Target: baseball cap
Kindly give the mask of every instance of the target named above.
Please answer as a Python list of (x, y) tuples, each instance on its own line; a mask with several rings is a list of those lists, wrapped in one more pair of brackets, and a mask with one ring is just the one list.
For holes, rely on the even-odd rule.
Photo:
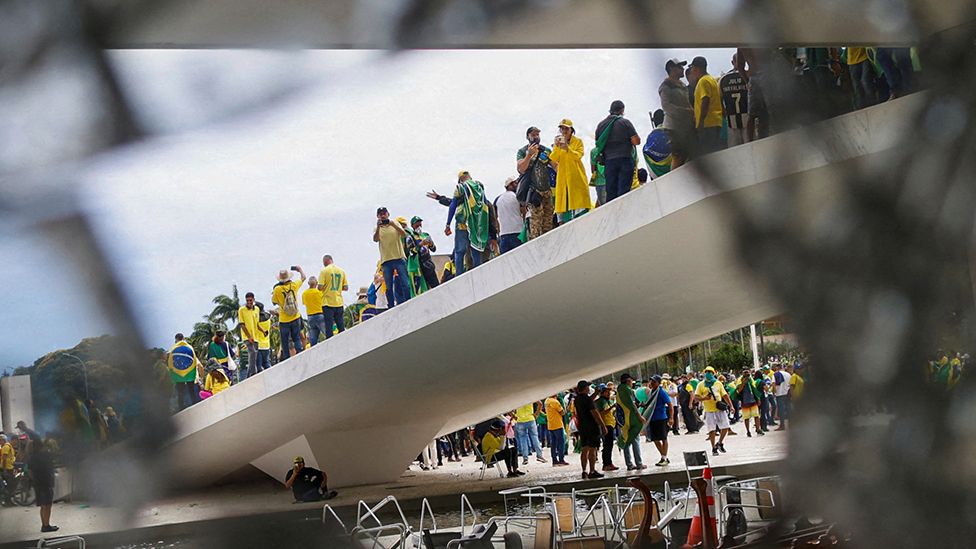
[(706, 372), (710, 372), (714, 374), (716, 371), (713, 367), (709, 366), (702, 371)]
[(696, 56), (691, 62), (691, 66), (700, 67), (698, 68), (707, 69), (707, 61), (704, 57), (700, 56)]
[(505, 181), (504, 185), (503, 186), (507, 188), (510, 184), (516, 182), (517, 180), (516, 178), (512, 177), (508, 177)]
[(573, 123), (570, 119), (566, 118), (563, 118), (558, 125), (559, 126), (563, 126), (571, 128), (573, 128)]
[(470, 173), (466, 170), (460, 170), (458, 174), (458, 180), (460, 180), (463, 175), (470, 175)]
[(671, 378), (670, 374), (668, 373), (666, 373), (661, 376), (662, 379), (670, 380)]
[(304, 458), (301, 456), (296, 456), (293, 461), (293, 463), (304, 463)]
[(608, 388), (606, 384), (604, 383), (600, 383), (597, 388), (598, 390), (602, 392), (602, 391), (607, 389)]
[(377, 208), (376, 213), (378, 214), (386, 212), (388, 212), (388, 210), (386, 207), (382, 206), (381, 206)]
[(491, 429), (502, 429), (504, 428), (504, 424), (501, 420), (495, 419), (497, 420), (492, 421), (490, 425)]
[(673, 65), (683, 66), (687, 64), (687, 61), (680, 61), (676, 58), (672, 58), (667, 61), (665, 66), (666, 72), (670, 72)]
[(659, 383), (661, 382), (662, 378), (660, 375), (653, 375), (651, 379), (656, 382)]
[(402, 216), (398, 216), (396, 219), (397, 222), (402, 226), (407, 224), (407, 222), (406, 218)]
[(421, 217), (417, 216), (413, 216), (410, 221), (410, 223), (411, 225), (416, 223), (418, 222), (422, 222), (423, 220)]

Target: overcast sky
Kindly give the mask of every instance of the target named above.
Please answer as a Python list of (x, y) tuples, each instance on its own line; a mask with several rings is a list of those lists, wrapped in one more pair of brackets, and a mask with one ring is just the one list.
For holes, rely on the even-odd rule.
[[(732, 50), (683, 50), (433, 51), (398, 54), (347, 51), (259, 52), (261, 51), (114, 51), (111, 56), (141, 122), (159, 137), (100, 158), (83, 172), (85, 205), (138, 312), (148, 344), (167, 348), (175, 331), (187, 332), (211, 309), (211, 297), (231, 291), (232, 283), (268, 304), (277, 271), (295, 263), (317, 275), (323, 253), (330, 253), (349, 276), (347, 303), (354, 301), (356, 288), (368, 285), (379, 254), (371, 238), (376, 206), (386, 205), (394, 216), (421, 216), (441, 252), (450, 252), (453, 240), (443, 234), (447, 210), (423, 195), (431, 189), (450, 194), (458, 171), (464, 168), (484, 184), (490, 199), (501, 192), (504, 178), (515, 175), (515, 151), (524, 144), (527, 126), (539, 126), (549, 144), (562, 117), (572, 119), (588, 151), (593, 145), (595, 128), (615, 98), (626, 102), (626, 114), (643, 138), (650, 130), (648, 111), (659, 107), (657, 91), (666, 58), (706, 55), (713, 75), (729, 69)], [(18, 259), (0, 264), (0, 285), (13, 291), (5, 306), (12, 319), (1, 334), (0, 368), (23, 365), (52, 350), (73, 346), (81, 338), (104, 333), (106, 324), (84, 298), (85, 284), (42, 240), (28, 233), (0, 239), (1, 257)], [(253, 104), (271, 97), (260, 109)]]

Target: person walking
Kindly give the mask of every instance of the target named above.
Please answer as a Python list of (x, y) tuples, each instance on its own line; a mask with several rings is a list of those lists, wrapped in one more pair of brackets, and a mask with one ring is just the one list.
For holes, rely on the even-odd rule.
[[(705, 424), (713, 455), (717, 456), (720, 452), (725, 453), (724, 440), (728, 434), (730, 429), (728, 410), (732, 408), (732, 403), (726, 390), (722, 383), (718, 381), (713, 366), (705, 367), (705, 380), (698, 384), (694, 394), (695, 398), (702, 403), (705, 417)], [(715, 441), (716, 431), (719, 431), (719, 441)]]
[(348, 283), (345, 271), (336, 265), (331, 255), (325, 254), (322, 259), (323, 267), (319, 272), (318, 283), (318, 289), (322, 291), (323, 317), (325, 328), (325, 339), (330, 338), (333, 334), (332, 328), (334, 325), (338, 333), (345, 331), (344, 314), (344, 302), (342, 292), (348, 291)]
[(608, 116), (597, 125), (596, 136), (597, 164), (604, 164), (605, 193), (607, 203), (630, 191), (636, 168), (636, 157), (635, 146), (640, 145), (641, 140), (632, 123), (624, 117), (625, 107), (624, 103), (618, 99), (611, 103)]
[(395, 219), (391, 219), (387, 208), (380, 206), (376, 212), (377, 221), (373, 236), (373, 241), (378, 243), (380, 255), (380, 265), (386, 289), (387, 308), (391, 308), (410, 299), (409, 285), (409, 276), (406, 265), (406, 256), (403, 243), (406, 232)]

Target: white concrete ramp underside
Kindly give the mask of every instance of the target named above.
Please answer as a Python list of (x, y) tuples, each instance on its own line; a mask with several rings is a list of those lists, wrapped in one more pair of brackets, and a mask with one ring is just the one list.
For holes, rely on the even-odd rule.
[[(782, 312), (782, 308), (738, 265), (729, 236), (732, 230), (721, 210), (722, 193), (705, 188), (694, 170), (686, 166), (386, 313), (333, 338), (176, 415), (177, 433), (167, 448), (179, 455), (180, 477), (190, 484), (209, 484), (251, 462), (280, 480), (297, 449), (308, 448), (317, 464), (328, 469), (331, 484), (337, 486), (393, 481), (434, 436), (468, 425), (574, 384), (577, 380), (602, 375)], [(806, 131), (794, 131), (703, 158), (719, 167), (732, 193), (758, 208), (776, 206), (768, 200), (783, 186), (797, 186), (813, 214), (836, 196), (838, 171), (884, 154), (906, 128), (922, 97), (915, 95), (819, 124), (828, 145), (820, 148)]]

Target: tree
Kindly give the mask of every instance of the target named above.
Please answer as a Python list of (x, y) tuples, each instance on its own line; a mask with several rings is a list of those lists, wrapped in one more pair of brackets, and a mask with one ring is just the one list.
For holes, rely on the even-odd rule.
[(733, 372), (738, 373), (743, 369), (752, 367), (752, 357), (751, 352), (743, 351), (740, 345), (731, 343), (725, 343), (720, 348), (713, 352), (708, 361), (709, 365), (716, 369), (717, 372)]

